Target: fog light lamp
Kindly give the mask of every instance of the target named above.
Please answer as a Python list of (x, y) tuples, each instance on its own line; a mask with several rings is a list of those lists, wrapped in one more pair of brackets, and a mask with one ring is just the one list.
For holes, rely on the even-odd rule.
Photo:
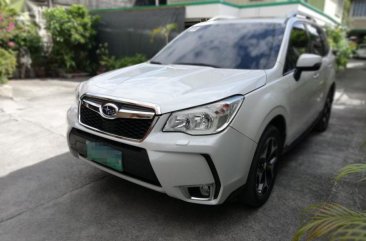
[(209, 197), (210, 195), (211, 190), (211, 186), (207, 185), (202, 185), (204, 186), (200, 186), (200, 192), (203, 197)]
[(201, 185), (186, 187), (189, 195), (189, 198), (195, 200), (206, 200), (204, 201), (210, 200), (213, 198), (214, 190), (214, 184), (204, 184), (206, 185)]

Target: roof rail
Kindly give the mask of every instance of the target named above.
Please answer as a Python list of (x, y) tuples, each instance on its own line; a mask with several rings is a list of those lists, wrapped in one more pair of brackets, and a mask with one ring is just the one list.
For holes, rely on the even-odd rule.
[(227, 15), (221, 15), (223, 16), (219, 15), (221, 16), (216, 16), (211, 18), (208, 20), (206, 21), (212, 22), (210, 21), (214, 21), (225, 20), (236, 19), (236, 17)]
[(287, 15), (286, 22), (291, 18), (294, 17), (301, 17), (314, 22), (316, 23), (316, 21), (314, 17), (308, 14), (301, 11), (294, 11), (292, 12), (291, 12)]

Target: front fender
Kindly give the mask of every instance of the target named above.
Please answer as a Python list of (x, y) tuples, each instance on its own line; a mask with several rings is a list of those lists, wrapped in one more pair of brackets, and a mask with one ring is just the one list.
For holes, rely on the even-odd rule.
[(251, 139), (255, 142), (258, 143), (261, 136), (264, 130), (267, 126), (274, 118), (278, 116), (282, 116), (285, 120), (288, 120), (288, 108), (286, 107), (287, 103), (285, 97), (289, 89), (287, 85), (281, 84), (276, 84), (274, 85), (267, 85), (264, 87), (247, 95), (239, 112), (231, 125), (234, 128)]

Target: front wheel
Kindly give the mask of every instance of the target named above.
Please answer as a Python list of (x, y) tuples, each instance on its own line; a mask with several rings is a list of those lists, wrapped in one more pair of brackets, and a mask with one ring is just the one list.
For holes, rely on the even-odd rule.
[(331, 91), (328, 95), (324, 106), (320, 117), (314, 129), (318, 132), (322, 132), (326, 131), (328, 127), (331, 114), (331, 110), (333, 101), (333, 91)]
[(269, 125), (266, 129), (261, 137), (256, 150), (252, 163), (248, 177), (247, 182), (240, 196), (240, 200), (245, 204), (252, 207), (259, 207), (265, 203), (268, 199), (271, 193), (275, 180), (277, 173), (277, 169), (278, 163), (282, 150), (283, 142), (281, 134), (279, 130), (275, 126)]

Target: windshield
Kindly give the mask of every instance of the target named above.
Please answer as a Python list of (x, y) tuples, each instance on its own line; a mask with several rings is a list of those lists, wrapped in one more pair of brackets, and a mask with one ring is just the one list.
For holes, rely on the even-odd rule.
[(366, 45), (361, 45), (360, 44), (359, 49), (366, 49)]
[(239, 69), (268, 69), (273, 67), (276, 61), (282, 40), (284, 31), (284, 25), (277, 23), (260, 23), (246, 22), (248, 23), (210, 24), (198, 26), (193, 26), (180, 35), (155, 56), (150, 62), (154, 64), (183, 64), (190, 65), (209, 66), (218, 68)]

